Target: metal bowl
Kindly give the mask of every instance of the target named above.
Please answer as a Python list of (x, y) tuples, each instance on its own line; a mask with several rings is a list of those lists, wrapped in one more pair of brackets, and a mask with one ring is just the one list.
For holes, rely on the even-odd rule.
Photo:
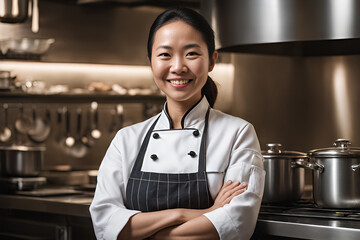
[(1, 51), (3, 55), (10, 54), (23, 54), (38, 55), (42, 55), (46, 53), (50, 47), (55, 41), (55, 39), (38, 39), (26, 38), (22, 38), (20, 39), (12, 39), (2, 40), (0, 41), (0, 45)]

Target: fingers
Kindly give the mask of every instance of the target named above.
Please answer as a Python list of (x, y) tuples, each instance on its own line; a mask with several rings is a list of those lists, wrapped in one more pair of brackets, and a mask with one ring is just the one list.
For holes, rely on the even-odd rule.
[(240, 184), (240, 182), (233, 182), (230, 180), (224, 184), (219, 193), (216, 200), (221, 202), (224, 203), (228, 203), (233, 197), (238, 195), (242, 193), (246, 190), (247, 186), (248, 185), (244, 182)]

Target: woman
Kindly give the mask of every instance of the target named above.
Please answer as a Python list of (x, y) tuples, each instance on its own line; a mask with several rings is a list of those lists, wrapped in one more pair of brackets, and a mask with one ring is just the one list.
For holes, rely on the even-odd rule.
[(165, 94), (167, 100), (161, 113), (143, 122), (121, 129), (114, 138), (100, 166), (96, 191), (90, 210), (97, 239), (142, 239), (146, 238), (161, 239), (250, 239), (255, 226), (263, 192), (265, 174), (259, 145), (254, 128), (248, 122), (213, 109), (217, 93), (216, 85), (207, 75), (214, 67), (217, 56), (215, 49), (213, 31), (204, 18), (193, 10), (181, 8), (168, 10), (159, 15), (151, 27), (148, 42), (148, 56), (156, 84)]

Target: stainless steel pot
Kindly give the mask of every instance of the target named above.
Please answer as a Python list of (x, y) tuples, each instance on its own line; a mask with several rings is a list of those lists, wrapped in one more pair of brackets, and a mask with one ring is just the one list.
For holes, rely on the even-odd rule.
[(29, 14), (28, 12), (29, 0), (1, 0), (0, 3), (0, 22), (9, 23), (19, 23), (23, 22), (27, 19)]
[(307, 155), (304, 153), (292, 151), (282, 151), (280, 148), (282, 144), (266, 144), (270, 148), (266, 151), (261, 151), (264, 158), (264, 168), (266, 172), (264, 193), (262, 201), (264, 203), (294, 201), (300, 199), (300, 198), (304, 191), (305, 177), (305, 173), (304, 168), (301, 167), (303, 161), (307, 159)]
[(10, 71), (0, 71), (0, 90), (7, 90), (9, 89), (13, 86), (14, 80), (17, 78), (13, 76), (12, 77)]
[(334, 142), (334, 147), (314, 150), (309, 152), (310, 160), (306, 165), (306, 167), (313, 170), (313, 195), (315, 203), (320, 207), (327, 208), (360, 208), (360, 148), (350, 148), (351, 141), (344, 139), (339, 139)]
[(1, 146), (0, 148), (1, 176), (22, 177), (38, 176), (42, 168), (43, 160), (43, 152), (45, 151), (45, 147), (39, 147), (19, 146), (16, 145), (12, 146)]

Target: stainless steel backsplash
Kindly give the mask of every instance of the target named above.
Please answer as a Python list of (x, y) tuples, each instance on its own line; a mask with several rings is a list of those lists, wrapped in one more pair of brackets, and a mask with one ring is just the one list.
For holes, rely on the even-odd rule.
[(266, 143), (280, 143), (288, 150), (308, 151), (315, 148), (330, 147), (336, 138), (346, 138), (352, 141), (352, 146), (360, 147), (360, 128), (359, 124), (360, 116), (359, 104), (360, 100), (360, 70), (359, 66), (360, 60), (360, 55), (344, 56), (310, 57), (304, 58), (241, 54), (235, 54), (233, 60), (235, 67), (234, 91), (235, 93), (233, 114), (244, 118), (254, 124), (263, 149)]

